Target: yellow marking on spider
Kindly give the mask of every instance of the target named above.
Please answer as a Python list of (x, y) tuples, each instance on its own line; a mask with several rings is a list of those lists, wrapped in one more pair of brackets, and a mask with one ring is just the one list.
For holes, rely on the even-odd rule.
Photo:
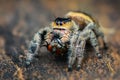
[(65, 16), (73, 18), (74, 17), (78, 18), (76, 17), (81, 18), (82, 18), (90, 22), (94, 22), (94, 20), (92, 18), (85, 14), (81, 12), (82, 13), (76, 12), (70, 12)]

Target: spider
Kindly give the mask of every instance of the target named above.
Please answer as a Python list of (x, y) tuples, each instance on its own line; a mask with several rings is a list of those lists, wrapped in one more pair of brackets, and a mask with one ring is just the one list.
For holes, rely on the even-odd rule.
[(87, 14), (83, 12), (68, 12), (63, 18), (59, 17), (55, 19), (55, 20), (51, 22), (49, 26), (39, 30), (35, 35), (31, 41), (29, 45), (28, 51), (26, 59), (26, 64), (29, 65), (30, 65), (35, 55), (39, 54), (38, 53), (39, 48), (43, 47), (41, 46), (46, 46), (46, 47), (53, 55), (58, 56), (63, 56), (67, 55), (68, 57), (68, 71), (71, 71), (76, 58), (78, 59), (76, 69), (79, 70), (81, 69), (81, 63), (83, 58), (84, 58), (83, 54), (86, 52), (84, 52), (86, 44), (86, 43), (88, 40), (93, 47), (95, 51), (97, 57), (100, 58), (103, 56), (100, 53), (100, 48), (103, 48), (104, 46), (104, 41), (103, 39), (104, 35), (102, 31), (100, 30), (100, 26), (96, 20), (94, 18)]

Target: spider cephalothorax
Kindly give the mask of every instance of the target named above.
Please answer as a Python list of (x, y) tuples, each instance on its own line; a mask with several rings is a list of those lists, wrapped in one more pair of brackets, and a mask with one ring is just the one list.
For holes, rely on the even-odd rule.
[(56, 18), (53, 22), (51, 22), (50, 26), (43, 29), (40, 29), (35, 35), (29, 46), (28, 52), (26, 60), (26, 64), (29, 65), (31, 62), (33, 58), (37, 53), (38, 55), (38, 50), (42, 45), (46, 46), (48, 50), (52, 53), (56, 55), (64, 56), (64, 55), (68, 54), (68, 70), (70, 71), (72, 69), (72, 65), (73, 65), (77, 57), (78, 63), (77, 62), (77, 67), (78, 71), (80, 69), (82, 60), (84, 56), (83, 56), (86, 44), (86, 43), (89, 39), (90, 44), (92, 45), (95, 50), (97, 57), (101, 57), (101, 55), (99, 51), (99, 45), (100, 47), (99, 40), (99, 36), (102, 40), (103, 38), (103, 34), (99, 28), (99, 24), (98, 26), (97, 23), (93, 18), (86, 14), (81, 12), (70, 12), (66, 14), (65, 18), (59, 18), (61, 17)]
[(61, 28), (66, 29), (71, 29), (71, 28), (73, 25), (72, 20), (69, 18), (58, 18), (60, 17), (56, 18), (54, 22), (52, 22), (52, 26), (54, 30), (56, 28), (60, 28), (63, 29)]
[(69, 18), (56, 18), (51, 24), (51, 26), (53, 29), (52, 33), (49, 33), (53, 36), (50, 38), (49, 38), (51, 41), (48, 45), (47, 47), (50, 52), (56, 54), (63, 55), (68, 52), (67, 51), (69, 43), (69, 42), (71, 31), (70, 31), (74, 25), (72, 20)]

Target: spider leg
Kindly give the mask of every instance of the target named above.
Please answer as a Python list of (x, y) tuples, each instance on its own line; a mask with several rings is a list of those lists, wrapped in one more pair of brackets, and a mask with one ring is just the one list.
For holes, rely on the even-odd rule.
[(74, 51), (75, 51), (75, 43), (78, 37), (78, 34), (74, 33), (76, 34), (73, 33), (73, 35), (71, 39), (70, 40), (70, 46), (68, 50), (68, 71), (71, 71), (72, 69), (72, 67), (76, 59), (76, 55)]
[(105, 48), (106, 44), (105, 46), (104, 34), (101, 29), (102, 26), (96, 24), (96, 26), (94, 23), (94, 27), (96, 28), (93, 29), (96, 35), (99, 45), (100, 49), (101, 49)]
[[(76, 55), (77, 53), (77, 71), (79, 71), (80, 70), (82, 61), (84, 57), (84, 49), (85, 51), (86, 40), (85, 40), (78, 38), (77, 44), (75, 52)], [(79, 37), (81, 37), (80, 35)]]
[(50, 29), (48, 28), (43, 28), (45, 29), (41, 29), (36, 33), (35, 34), (29, 45), (28, 50), (28, 52), (26, 56), (26, 65), (30, 65), (30, 64), (32, 61), (34, 56), (38, 54), (39, 47), (40, 47), (45, 40), (45, 38), (48, 32), (50, 32)]
[[(74, 64), (76, 59), (77, 59), (77, 70), (80, 70), (82, 61), (84, 57), (84, 51), (86, 43), (86, 41), (83, 36), (75, 35), (74, 35), (71, 40), (70, 48), (69, 52), (70, 50), (68, 60), (68, 70), (72, 68), (73, 64)], [(79, 37), (78, 38), (78, 36), (79, 36)]]
[(69, 54), (69, 55), (68, 59), (69, 57), (68, 62), (68, 71), (71, 71), (72, 69), (72, 67), (76, 59), (76, 54), (73, 53), (75, 52), (71, 52), (71, 54)]
[(101, 27), (98, 23), (94, 23), (93, 22), (89, 23), (86, 27), (86, 28), (93, 30), (96, 35), (96, 36), (98, 40), (99, 46), (101, 49), (105, 48), (106, 44), (105, 46), (104, 35), (104, 34), (101, 29), (102, 25)]
[(94, 48), (96, 52), (96, 56), (99, 58), (102, 58), (102, 55), (100, 54), (98, 41), (96, 36), (94, 32), (91, 30), (89, 30), (89, 36), (91, 44)]

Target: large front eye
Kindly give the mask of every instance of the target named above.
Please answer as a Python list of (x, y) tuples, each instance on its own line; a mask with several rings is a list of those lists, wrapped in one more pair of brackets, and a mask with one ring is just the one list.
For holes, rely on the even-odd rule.
[(62, 22), (60, 22), (60, 26), (62, 26)]
[(56, 25), (58, 25), (58, 22), (56, 22)]

